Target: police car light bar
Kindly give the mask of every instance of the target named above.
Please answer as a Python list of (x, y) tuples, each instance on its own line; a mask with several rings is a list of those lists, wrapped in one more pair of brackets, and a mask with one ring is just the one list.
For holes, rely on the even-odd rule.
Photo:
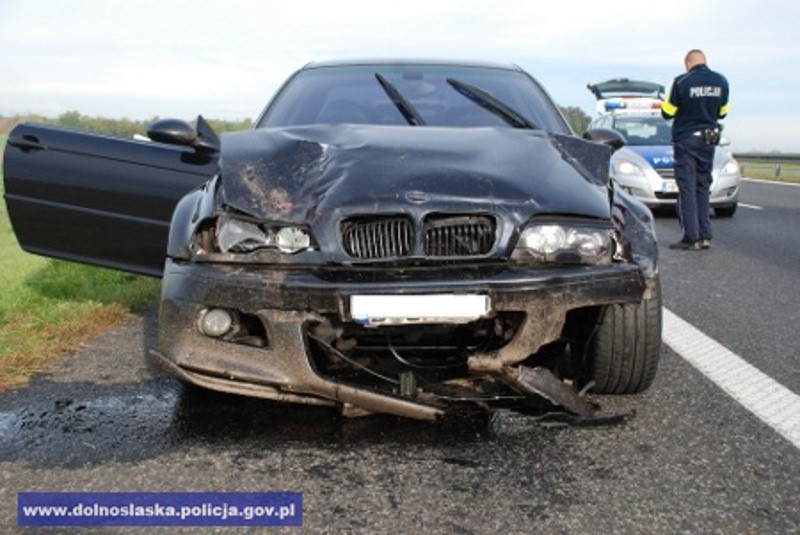
[(617, 113), (626, 112), (659, 110), (662, 104), (662, 100), (645, 97), (637, 97), (629, 98), (624, 97), (618, 98), (608, 99), (598, 102), (598, 113)]

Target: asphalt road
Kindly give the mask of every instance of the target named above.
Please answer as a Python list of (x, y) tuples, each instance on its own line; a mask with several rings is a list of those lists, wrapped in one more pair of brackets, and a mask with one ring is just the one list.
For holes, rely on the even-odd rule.
[(713, 249), (706, 254), (694, 254), (667, 250), (666, 245), (680, 239), (679, 226), (674, 216), (665, 215), (657, 218), (657, 229), (661, 251), (662, 280), (665, 306), (800, 396), (800, 285), (796, 282), (800, 271), (800, 186), (773, 184), (762, 182), (744, 182), (740, 200), (741, 204), (733, 218), (712, 218), (712, 227), (714, 232)]
[[(17, 491), (302, 491), (304, 529), (280, 528), (277, 532), (344, 533), (800, 533), (800, 449), (786, 441), (665, 346), (660, 370), (652, 389), (640, 396), (596, 398), (607, 412), (636, 410), (636, 416), (623, 425), (588, 427), (552, 426), (509, 412), (469, 418), (457, 425), (440, 426), (378, 416), (347, 421), (329, 410), (279, 405), (236, 397), (197, 394), (145, 367), (143, 351), (155, 344), (155, 321), (151, 313), (89, 344), (34, 380), (29, 387), (0, 395), (0, 532), (15, 530)], [(796, 232), (800, 191), (747, 183), (742, 201), (764, 210), (741, 208), (732, 220), (715, 220), (714, 248), (705, 252), (663, 251), (662, 270), (667, 307), (798, 393), (797, 289), (790, 277), (798, 256)], [(657, 219), (662, 245), (678, 239), (677, 222), (671, 217)], [(226, 534), (245, 530), (219, 529)]]

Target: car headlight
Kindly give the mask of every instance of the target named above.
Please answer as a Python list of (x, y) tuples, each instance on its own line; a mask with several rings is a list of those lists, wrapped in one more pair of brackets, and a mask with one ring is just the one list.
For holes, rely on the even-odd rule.
[(614, 171), (617, 176), (644, 176), (644, 171), (640, 166), (633, 162), (623, 159), (621, 159), (613, 162)]
[(559, 263), (606, 264), (611, 262), (614, 244), (611, 230), (607, 228), (577, 225), (549, 223), (529, 226), (522, 232), (516, 248), (512, 254), (512, 258), (520, 260), (529, 259), (539, 261)]
[(292, 254), (312, 248), (312, 240), (309, 231), (302, 227), (294, 225), (262, 225), (232, 217), (223, 216), (218, 219), (216, 232), (218, 249), (224, 253), (247, 253), (264, 248), (270, 248), (277, 249), (284, 253)]
[(275, 234), (275, 243), (279, 250), (285, 253), (293, 253), (308, 249), (311, 247), (311, 237), (307, 230), (299, 227), (291, 226), (287, 226), (279, 228)]
[(740, 169), (738, 163), (734, 160), (730, 160), (724, 164), (721, 170), (721, 174), (738, 174)]

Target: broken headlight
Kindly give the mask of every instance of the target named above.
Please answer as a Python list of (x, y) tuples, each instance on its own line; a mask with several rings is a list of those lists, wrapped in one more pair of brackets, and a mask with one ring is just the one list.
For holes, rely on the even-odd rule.
[(271, 224), (259, 224), (241, 219), (222, 215), (217, 221), (216, 236), (219, 250), (224, 253), (247, 253), (264, 248), (270, 248), (277, 249), (284, 253), (291, 254), (314, 248), (309, 230), (303, 227), (295, 225)]
[(524, 229), (517, 245), (511, 257), (518, 260), (530, 260), (559, 263), (600, 264), (607, 264), (611, 262), (614, 249), (614, 244), (611, 230), (603, 227), (552, 223), (531, 225)]

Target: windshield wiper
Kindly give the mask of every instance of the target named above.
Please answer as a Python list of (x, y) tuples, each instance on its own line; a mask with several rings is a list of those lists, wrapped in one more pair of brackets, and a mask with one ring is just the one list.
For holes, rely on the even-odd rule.
[(375, 76), (393, 103), (401, 113), (405, 119), (410, 125), (419, 126), (425, 126), (425, 121), (413, 106), (399, 91), (393, 84), (379, 73), (376, 73)]
[(536, 129), (535, 125), (513, 109), (483, 90), (470, 84), (451, 78), (446, 78), (447, 83), (460, 93), (478, 105), (497, 116), (511, 126), (516, 128), (529, 129)]

